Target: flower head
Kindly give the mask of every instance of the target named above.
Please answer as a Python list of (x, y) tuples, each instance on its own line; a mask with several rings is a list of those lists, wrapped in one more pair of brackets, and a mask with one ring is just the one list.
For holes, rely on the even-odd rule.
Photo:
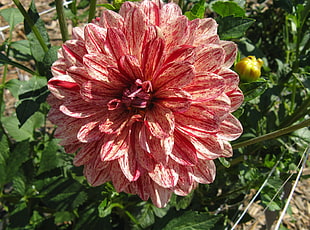
[(47, 84), (52, 94), (48, 99), (51, 106), (49, 119), (58, 126), (54, 136), (62, 139), (61, 143), (69, 153), (77, 152), (73, 162), (77, 166), (84, 165), (84, 173), (89, 183), (96, 186), (111, 180), (116, 190), (139, 195), (144, 200), (150, 198), (156, 206), (161, 207), (166, 205), (172, 193), (183, 196), (188, 194), (200, 183), (211, 183), (215, 176), (215, 166), (212, 160), (221, 157), (229, 157), (233, 154), (229, 142), (239, 137), (242, 131), (240, 123), (231, 113), (239, 107), (244, 98), (238, 87), (238, 75), (229, 69), (234, 61), (237, 49), (233, 42), (221, 41), (217, 34), (217, 23), (212, 19), (208, 18), (189, 21), (182, 13), (179, 7), (174, 3), (164, 4), (159, 1), (144, 1), (140, 3), (125, 2), (118, 13), (106, 9), (100, 18), (82, 28), (73, 28), (73, 39), (66, 42), (59, 51), (59, 59), (52, 65), (53, 77)]

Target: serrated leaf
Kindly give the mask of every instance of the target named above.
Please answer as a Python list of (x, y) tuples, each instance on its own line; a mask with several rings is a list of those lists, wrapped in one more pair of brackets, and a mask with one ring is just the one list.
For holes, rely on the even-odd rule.
[(17, 8), (7, 8), (0, 11), (0, 15), (8, 22), (12, 30), (14, 28), (16, 24), (21, 23), (23, 20), (23, 16)]
[(18, 93), (21, 86), (22, 82), (16, 79), (12, 79), (6, 82), (4, 87), (9, 90), (12, 95), (17, 99), (18, 97)]
[(155, 215), (160, 218), (164, 217), (166, 215), (170, 208), (171, 207), (167, 206), (164, 208), (157, 208), (156, 206), (152, 205), (152, 209), (153, 209)]
[(58, 46), (52, 46), (45, 55), (43, 59), (43, 64), (42, 66), (44, 67), (42, 71), (44, 76), (46, 76), (48, 79), (52, 77), (51, 71), (51, 67), (54, 62), (58, 59), (58, 51), (60, 47)]
[(26, 186), (24, 181), (22, 177), (14, 177), (13, 179), (13, 183), (14, 193), (16, 193), (20, 195), (20, 196), (24, 196), (26, 191)]
[(138, 218), (138, 222), (140, 223), (141, 227), (145, 229), (146, 228), (151, 225), (155, 222), (155, 217), (153, 212), (152, 205), (150, 204), (145, 204), (141, 211), (141, 215)]
[(82, 191), (80, 192), (79, 192), (72, 202), (72, 208), (76, 208), (85, 203), (85, 201), (87, 201), (88, 196), (86, 192)]
[(167, 225), (162, 229), (165, 230), (170, 230), (174, 229), (183, 230), (206, 230), (211, 229), (214, 225), (221, 217), (222, 216), (212, 216), (208, 213), (200, 213), (193, 211), (189, 211), (187, 212), (186, 212), (182, 215), (169, 221)]
[(170, 204), (176, 208), (176, 210), (186, 209), (190, 204), (192, 200), (193, 196), (194, 193), (192, 192), (186, 196), (182, 197), (183, 196), (172, 195), (171, 201)]
[(63, 164), (63, 160), (57, 153), (59, 149), (59, 145), (58, 144), (59, 140), (55, 139), (54, 139), (48, 143), (47, 147), (43, 150), (39, 168), (38, 173), (39, 174), (43, 173), (44, 172), (49, 171), (55, 168), (59, 167)]
[(226, 40), (234, 39), (239, 38), (243, 36), (247, 30), (255, 21), (254, 19), (245, 18), (229, 16), (228, 17), (220, 18), (217, 19), (218, 25), (219, 23), (218, 32), (219, 34), (221, 39)]
[[(40, 43), (35, 35), (26, 21), (24, 21), (24, 23), (25, 33), (30, 43), (30, 47), (33, 58), (38, 62), (42, 62), (45, 55), (45, 52), (40, 44)], [(28, 11), (28, 14), (32, 20), (39, 31), (40, 34), (43, 39), (45, 44), (49, 47), (50, 47), (50, 43), (49, 38), (47, 31), (45, 27), (45, 24), (38, 14), (35, 4), (36, 3), (32, 0)]]
[(245, 16), (245, 10), (239, 6), (236, 2), (230, 1), (217, 1), (212, 4), (212, 10), (221, 16), (224, 17), (230, 16), (241, 17)]
[(263, 79), (261, 79), (258, 81), (247, 83), (243, 83), (239, 85), (239, 86), (242, 91), (244, 95), (244, 102), (250, 101), (251, 100), (259, 96), (264, 93), (267, 88), (267, 81)]
[(76, 216), (72, 213), (67, 211), (59, 211), (61, 212), (57, 212), (54, 214), (55, 220), (54, 219), (55, 224), (59, 224), (63, 223), (67, 221), (72, 221), (75, 217)]
[(185, 16), (187, 16), (189, 20), (192, 20), (198, 18), (204, 18), (204, 16), (206, 8), (206, 4), (205, 0), (200, 0), (199, 2), (195, 4), (191, 10), (192, 11), (185, 12)]
[(17, 175), (18, 172), (23, 163), (27, 161), (29, 158), (29, 152), (30, 150), (29, 143), (28, 141), (24, 141), (18, 143), (10, 155), (9, 159), (7, 161), (7, 171), (6, 169), (7, 179), (6, 177), (7, 182), (8, 182)]
[(2, 120), (3, 125), (7, 131), (10, 136), (18, 142), (29, 139), (27, 140), (31, 141), (34, 140), (34, 135), (33, 137), (34, 131), (35, 129), (40, 127), (43, 123), (44, 119), (44, 115), (41, 113), (37, 112), (26, 121), (24, 125), (20, 128), (19, 127), (19, 122), (16, 116), (13, 115), (9, 117), (3, 117)]
[(27, 40), (19, 40), (21, 41), (17, 41), (11, 42), (10, 51), (10, 56), (12, 56), (17, 60), (24, 61), (28, 61), (31, 59), (32, 59), (30, 47), (29, 41)]

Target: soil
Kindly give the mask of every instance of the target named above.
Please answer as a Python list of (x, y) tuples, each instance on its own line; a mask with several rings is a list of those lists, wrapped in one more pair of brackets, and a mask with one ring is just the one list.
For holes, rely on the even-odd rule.
[[(304, 169), (303, 174), (305, 178), (299, 181), (298, 185), (290, 204), (289, 212), (284, 216), (283, 223), (286, 228), (292, 230), (306, 230), (310, 229), (310, 168), (308, 164), (308, 167)], [(255, 203), (249, 208), (248, 213), (253, 219), (237, 227), (236, 229), (245, 230), (274, 229), (274, 224), (279, 213), (267, 211), (265, 211), (262, 205), (259, 202)], [(56, 12), (55, 10), (48, 13), (42, 14), (41, 17), (45, 23), (52, 45), (62, 45), (61, 35), (58, 24), (58, 22), (55, 18)], [(17, 78), (21, 80), (26, 80), (30, 78), (29, 74), (16, 68), (9, 67), (7, 76), (7, 80)], [(7, 92), (5, 92), (6, 110), (5, 115), (8, 115), (14, 112), (15, 99)], [(13, 32), (13, 41), (22, 40), (26, 39), (23, 29), (23, 25), (21, 24), (16, 26)], [(39, 0), (34, 1), (39, 12), (43, 12), (50, 9), (50, 5), (54, 1)], [(8, 38), (9, 29), (1, 29), (8, 24), (0, 16), (0, 41), (1, 43)], [(13, 2), (10, 0), (0, 0), (0, 10), (11, 7), (15, 7)], [(26, 9), (29, 4), (30, 0), (20, 0)], [(245, 205), (257, 191), (253, 191), (253, 194), (249, 194), (249, 199), (244, 201)], [(22, 63), (31, 68), (32, 63)], [(98, 0), (97, 4), (104, 3), (104, 0)], [(1, 79), (2, 77), (3, 67), (0, 67)], [(69, 31), (73, 30), (69, 21)]]

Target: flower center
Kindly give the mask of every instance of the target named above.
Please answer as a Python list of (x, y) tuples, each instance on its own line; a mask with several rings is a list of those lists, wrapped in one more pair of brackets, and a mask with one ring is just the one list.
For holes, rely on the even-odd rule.
[(137, 79), (133, 85), (129, 88), (125, 89), (123, 92), (122, 98), (120, 99), (115, 99), (111, 100), (108, 104), (108, 108), (109, 110), (113, 110), (117, 108), (122, 104), (124, 105), (128, 108), (137, 108), (141, 109), (145, 108), (150, 104), (151, 98), (152, 89), (152, 85), (150, 81), (144, 81), (143, 83), (141, 79)]

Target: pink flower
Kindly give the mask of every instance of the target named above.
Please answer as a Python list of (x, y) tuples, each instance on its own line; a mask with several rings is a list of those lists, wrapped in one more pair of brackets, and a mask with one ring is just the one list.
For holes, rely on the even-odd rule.
[(199, 183), (208, 184), (214, 180), (216, 171), (213, 159), (232, 156), (232, 149), (229, 142), (239, 137), (242, 132), (242, 126), (231, 113), (239, 107), (244, 98), (238, 87), (238, 75), (230, 69), (234, 61), (237, 50), (236, 45), (232, 42), (220, 40), (217, 34), (217, 23), (212, 19), (208, 18), (189, 21), (182, 13), (180, 8), (174, 3), (164, 4), (160, 2), (144, 1), (140, 3), (124, 2), (118, 14), (108, 10), (104, 11), (100, 19), (88, 24), (83, 28), (73, 28), (73, 39), (66, 42), (59, 51), (59, 58), (53, 65), (52, 69), (54, 77), (47, 83), (52, 94), (48, 99), (51, 106), (49, 119), (58, 126), (54, 136), (62, 139), (61, 143), (69, 153), (77, 152), (73, 162), (77, 166), (84, 165), (84, 173), (90, 185), (97, 186), (111, 180), (116, 190), (139, 195), (144, 200), (150, 199), (158, 207), (165, 207), (172, 193), (183, 196), (191, 192)]

